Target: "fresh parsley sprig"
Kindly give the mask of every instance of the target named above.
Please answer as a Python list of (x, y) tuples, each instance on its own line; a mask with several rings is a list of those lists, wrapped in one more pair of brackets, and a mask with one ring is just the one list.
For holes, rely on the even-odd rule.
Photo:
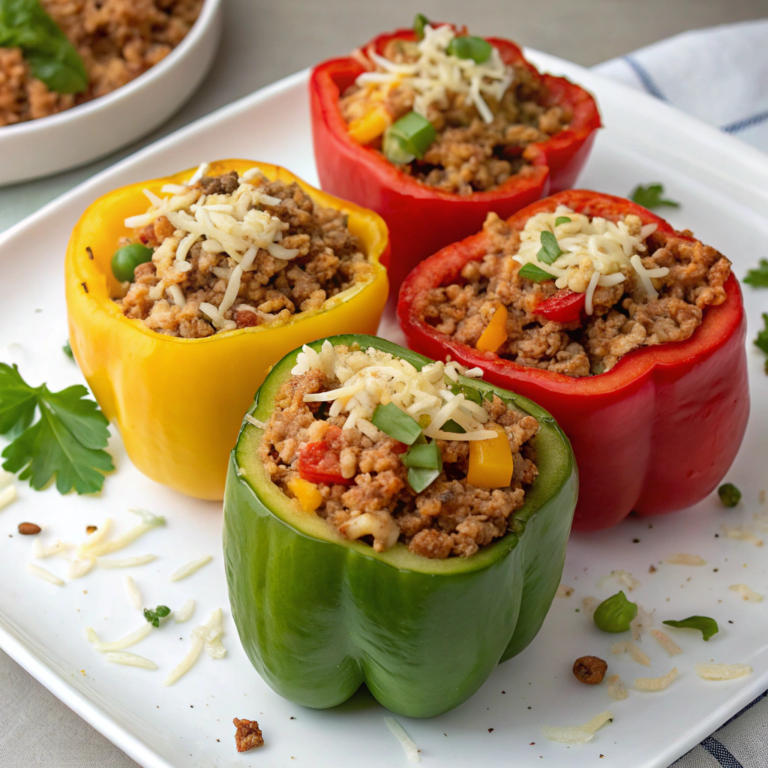
[(172, 610), (167, 606), (163, 605), (159, 605), (156, 609), (152, 610), (152, 609), (145, 608), (143, 612), (144, 616), (148, 622), (157, 628), (160, 624), (160, 619), (169, 616)]
[(744, 279), (743, 282), (754, 287), (768, 287), (768, 259), (762, 258), (759, 262), (759, 266), (754, 269), (750, 269)]
[(663, 198), (664, 188), (661, 183), (651, 183), (647, 185), (638, 185), (634, 190), (631, 196), (632, 201), (648, 209), (658, 208), (664, 206), (679, 208), (680, 203), (672, 200)]
[[(2, 452), (4, 470), (19, 474), (19, 480), (28, 480), (35, 490), (43, 489), (56, 475), (56, 486), (60, 493), (67, 493), (73, 489), (79, 494), (95, 493), (101, 490), (104, 482), (104, 473), (114, 470), (111, 456), (104, 450), (108, 441), (108, 422), (94, 401), (87, 398), (88, 391), (83, 385), (77, 385), (52, 393), (45, 384), (35, 387), (27, 385), (16, 368), (0, 362), (0, 434), (13, 439)], [(35, 421), (35, 412), (39, 412), (39, 419)]]
[[(763, 313), (762, 316), (765, 327), (759, 331), (757, 336), (754, 341), (755, 345), (767, 355), (768, 355), (768, 313)], [(766, 373), (768, 374), (768, 360), (767, 358), (765, 366)]]

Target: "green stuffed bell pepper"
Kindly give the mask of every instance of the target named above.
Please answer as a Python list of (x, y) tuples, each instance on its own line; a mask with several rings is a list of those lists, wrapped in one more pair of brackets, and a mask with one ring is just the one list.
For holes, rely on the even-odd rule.
[(276, 692), (298, 704), (323, 709), (345, 702), (364, 682), (377, 700), (390, 710), (403, 716), (430, 717), (452, 709), (474, 695), (498, 664), (520, 653), (538, 633), (560, 582), (577, 493), (577, 471), (569, 441), (550, 415), (527, 399), (467, 376), (457, 363), (442, 364), (374, 336), (347, 335), (321, 340), (290, 353), (274, 366), (256, 395), (231, 456), (225, 495), (224, 552), (232, 612), (244, 649), (259, 673)]

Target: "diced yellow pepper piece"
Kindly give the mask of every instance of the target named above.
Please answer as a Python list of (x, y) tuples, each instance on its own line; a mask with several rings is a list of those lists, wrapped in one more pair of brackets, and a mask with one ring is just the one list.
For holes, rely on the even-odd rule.
[(499, 303), (487, 327), (486, 327), (477, 341), (476, 348), (481, 351), (496, 352), (507, 339), (508, 335), (506, 328), (506, 324), (508, 316), (508, 312), (505, 306)]
[(293, 477), (288, 481), (287, 486), (289, 490), (298, 501), (304, 512), (313, 512), (319, 508), (323, 501), (322, 495), (315, 484), (299, 477)]
[(364, 116), (353, 120), (349, 123), (348, 130), (352, 139), (358, 143), (364, 145), (370, 143), (383, 134), (392, 121), (389, 112), (382, 106), (377, 106)]
[(513, 474), (514, 462), (510, 444), (503, 427), (495, 424), (486, 426), (498, 433), (498, 438), (469, 442), (469, 468), (466, 481), (471, 485), (481, 488), (501, 488), (509, 486)]

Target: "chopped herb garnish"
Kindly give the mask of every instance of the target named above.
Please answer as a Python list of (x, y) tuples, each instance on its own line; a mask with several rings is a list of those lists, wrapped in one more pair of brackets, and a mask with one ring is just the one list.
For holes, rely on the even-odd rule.
[(67, 355), (70, 359), (74, 359), (74, 357), (69, 340), (68, 339), (66, 343), (62, 348), (62, 349), (65, 355)]
[(537, 261), (550, 265), (563, 253), (560, 248), (557, 239), (554, 234), (548, 231), (542, 231), (540, 239), (542, 247), (537, 254)]
[(424, 37), (424, 31), (426, 26), (430, 24), (430, 22), (426, 16), (421, 13), (417, 13), (414, 18), (413, 29), (417, 40), (422, 40)]
[(719, 628), (717, 623), (713, 618), (702, 616), (692, 616), (680, 621), (669, 620), (663, 621), (663, 624), (677, 628), (687, 628), (701, 631), (704, 641), (708, 641), (713, 636), (719, 632)]
[(565, 216), (561, 216), (556, 218), (555, 222), (555, 226), (559, 226), (562, 224), (569, 223), (573, 220), (569, 217)]
[(648, 209), (651, 209), (664, 206), (673, 207), (680, 207), (679, 203), (662, 197), (664, 193), (664, 186), (660, 183), (652, 183), (645, 186), (639, 184), (632, 193), (631, 198), (634, 202)]
[(160, 619), (169, 616), (171, 612), (170, 608), (161, 604), (155, 610), (149, 609), (144, 609), (143, 613), (147, 621), (155, 627), (159, 627)]
[(456, 56), (461, 59), (470, 59), (479, 64), (486, 62), (491, 56), (493, 48), (491, 44), (486, 40), (482, 38), (470, 36), (457, 36), (452, 39), (446, 49), (447, 54)]
[(467, 431), (452, 419), (445, 423), (442, 427), (442, 431), (452, 433), (463, 434)]
[(435, 481), (440, 474), (440, 470), (415, 467), (410, 467), (407, 474), (408, 482), (415, 492), (418, 493), (424, 490)]
[[(19, 480), (28, 480), (35, 490), (43, 489), (55, 475), (57, 488), (62, 494), (74, 489), (78, 494), (95, 493), (101, 490), (104, 482), (104, 473), (114, 470), (111, 456), (104, 450), (108, 441), (108, 422), (94, 401), (87, 399), (88, 391), (82, 384), (52, 393), (45, 384), (33, 388), (23, 380), (15, 366), (0, 363), (0, 433), (14, 439), (2, 452), (4, 459), (3, 468), (10, 472), (19, 473)], [(34, 423), (35, 412), (39, 410), (40, 419)]]
[(378, 429), (394, 439), (407, 445), (411, 445), (422, 435), (422, 428), (417, 421), (400, 409), (392, 402), (387, 404), (380, 404), (375, 408), (371, 421)]
[(528, 263), (523, 265), (519, 271), (519, 276), (536, 282), (541, 282), (549, 280), (555, 280), (554, 276), (543, 270), (539, 267), (533, 264)]
[[(757, 336), (754, 341), (755, 345), (763, 351), (768, 356), (768, 313), (763, 313), (762, 317), (765, 327), (759, 331)], [(766, 360), (765, 367), (766, 373), (768, 373), (768, 360)]]
[(414, 467), (437, 470), (442, 470), (442, 455), (439, 447), (437, 443), (433, 441), (432, 442), (412, 445), (402, 457), (403, 464), (407, 467)]
[(430, 121), (413, 110), (387, 128), (384, 135), (382, 148), (385, 155), (390, 162), (400, 164), (411, 162), (415, 158), (421, 159), (424, 153), (435, 140), (437, 135), (435, 128)]
[(451, 392), (456, 395), (463, 394), (466, 399), (479, 405), (482, 405), (482, 396), (479, 391), (471, 387), (454, 382), (453, 382), (448, 386)]
[(718, 494), (721, 501), (724, 506), (730, 508), (734, 507), (739, 503), (742, 494), (738, 488), (733, 483), (727, 483), (722, 485), (718, 489)]
[(753, 286), (754, 287), (768, 287), (768, 259), (762, 258), (759, 262), (759, 266), (755, 269), (750, 269), (743, 281), (745, 283)]

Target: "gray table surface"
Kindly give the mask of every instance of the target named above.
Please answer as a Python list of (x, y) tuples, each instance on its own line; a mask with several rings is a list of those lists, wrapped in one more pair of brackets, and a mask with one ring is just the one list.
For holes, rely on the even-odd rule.
[[(224, 0), (224, 38), (213, 69), (192, 101), (161, 129), (138, 143), (89, 166), (46, 179), (0, 190), (0, 232), (73, 186), (152, 141), (252, 91), (325, 58), (343, 53), (380, 31), (408, 24), (417, 10), (431, 17), (467, 23), (475, 33), (501, 36), (587, 66), (615, 57), (679, 32), (719, 24), (764, 17), (768, 11), (766, 0), (539, 0), (484, 0), (468, 3), (457, 0), (423, 0), (417, 4), (396, 0), (384, 3), (361, 0), (283, 0), (276, 2), (249, 0)], [(100, 735), (0, 651), (0, 767), (17, 768), (32, 766), (77, 766), (81, 768), (136, 768), (136, 764)]]

